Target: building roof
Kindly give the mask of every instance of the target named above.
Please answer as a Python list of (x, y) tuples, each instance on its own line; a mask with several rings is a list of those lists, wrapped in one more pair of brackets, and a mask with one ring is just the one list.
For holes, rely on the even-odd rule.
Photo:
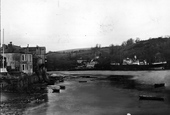
[[(45, 51), (44, 53), (46, 53), (46, 48), (47, 47), (42, 47), (38, 46), (34, 47), (23, 47), (11, 44), (13, 43), (11, 42), (7, 45), (3, 44), (4, 49), (4, 54), (5, 53), (23, 53), (32, 54), (34, 51), (36, 54), (38, 49), (38, 53), (40, 51)], [(2, 52), (3, 50), (2, 48), (0, 48), (0, 52)]]

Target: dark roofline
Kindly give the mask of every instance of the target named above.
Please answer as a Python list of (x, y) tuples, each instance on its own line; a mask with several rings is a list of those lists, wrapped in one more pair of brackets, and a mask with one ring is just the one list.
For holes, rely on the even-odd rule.
[(42, 46), (43, 47), (40, 46), (36, 47), (20, 47), (24, 49), (29, 48), (34, 48), (32, 49), (37, 48), (45, 48), (46, 50), (46, 47)]

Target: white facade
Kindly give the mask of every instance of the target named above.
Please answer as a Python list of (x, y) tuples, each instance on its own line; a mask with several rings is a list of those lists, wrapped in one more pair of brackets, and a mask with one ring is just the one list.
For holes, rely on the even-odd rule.
[(14, 53), (6, 53), (3, 55), (6, 59), (6, 67), (10, 67), (11, 70), (25, 72), (23, 73), (32, 74), (33, 72), (33, 63), (32, 54), (28, 54)]
[(139, 60), (136, 59), (134, 60), (128, 58), (123, 60), (123, 65), (139, 65)]
[(97, 63), (96, 61), (91, 61), (93, 62), (87, 63), (86, 67), (89, 68), (94, 68)]
[(33, 63), (32, 54), (21, 54), (20, 67), (20, 71), (28, 74), (32, 74), (33, 72)]

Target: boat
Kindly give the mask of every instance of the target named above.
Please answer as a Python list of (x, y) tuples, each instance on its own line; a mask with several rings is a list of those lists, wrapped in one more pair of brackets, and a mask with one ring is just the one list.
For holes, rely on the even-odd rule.
[(149, 65), (111, 65), (111, 70), (162, 70), (166, 69), (166, 64), (162, 64), (156, 65), (151, 64)]
[(60, 89), (53, 89), (53, 93), (60, 93)]
[(82, 80), (80, 80), (79, 83), (86, 83), (88, 81)]
[(165, 83), (162, 83), (158, 84), (154, 84), (154, 88), (158, 88), (165, 87)]
[(165, 61), (163, 62), (156, 62), (151, 64), (150, 67), (152, 69), (156, 70), (165, 69), (167, 64), (167, 62)]
[(63, 89), (63, 91), (66, 87), (62, 85), (60, 85), (60, 89)]
[(166, 61), (162, 62), (156, 62), (148, 64), (146, 61), (147, 60), (145, 60), (141, 62), (135, 57), (134, 59), (130, 59), (128, 58), (123, 60), (122, 66), (121, 64), (116, 64), (112, 63), (110, 64), (111, 68), (111, 70), (161, 70), (166, 69), (167, 63)]
[(139, 100), (153, 100), (160, 101), (164, 101), (164, 98), (162, 97), (157, 96), (145, 95), (140, 95), (139, 98)]

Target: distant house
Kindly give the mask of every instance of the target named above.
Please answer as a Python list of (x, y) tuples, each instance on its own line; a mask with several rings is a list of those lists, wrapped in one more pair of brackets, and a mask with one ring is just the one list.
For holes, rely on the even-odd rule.
[(91, 69), (95, 67), (96, 63), (97, 64), (99, 63), (95, 61), (90, 61), (92, 62), (87, 63), (86, 68), (87, 68)]
[(127, 58), (123, 60), (123, 65), (139, 65), (139, 60), (135, 59), (131, 60), (133, 59)]
[(145, 60), (141, 60), (139, 63), (139, 65), (148, 65), (147, 61)]
[(86, 64), (87, 60), (79, 59), (77, 61), (78, 64)]
[(148, 65), (147, 61), (145, 60), (141, 60), (137, 59), (137, 57), (135, 55), (133, 59), (128, 58), (124, 59), (123, 60), (123, 65)]
[(127, 59), (123, 59), (123, 65), (131, 65), (132, 63), (132, 59), (126, 58)]

